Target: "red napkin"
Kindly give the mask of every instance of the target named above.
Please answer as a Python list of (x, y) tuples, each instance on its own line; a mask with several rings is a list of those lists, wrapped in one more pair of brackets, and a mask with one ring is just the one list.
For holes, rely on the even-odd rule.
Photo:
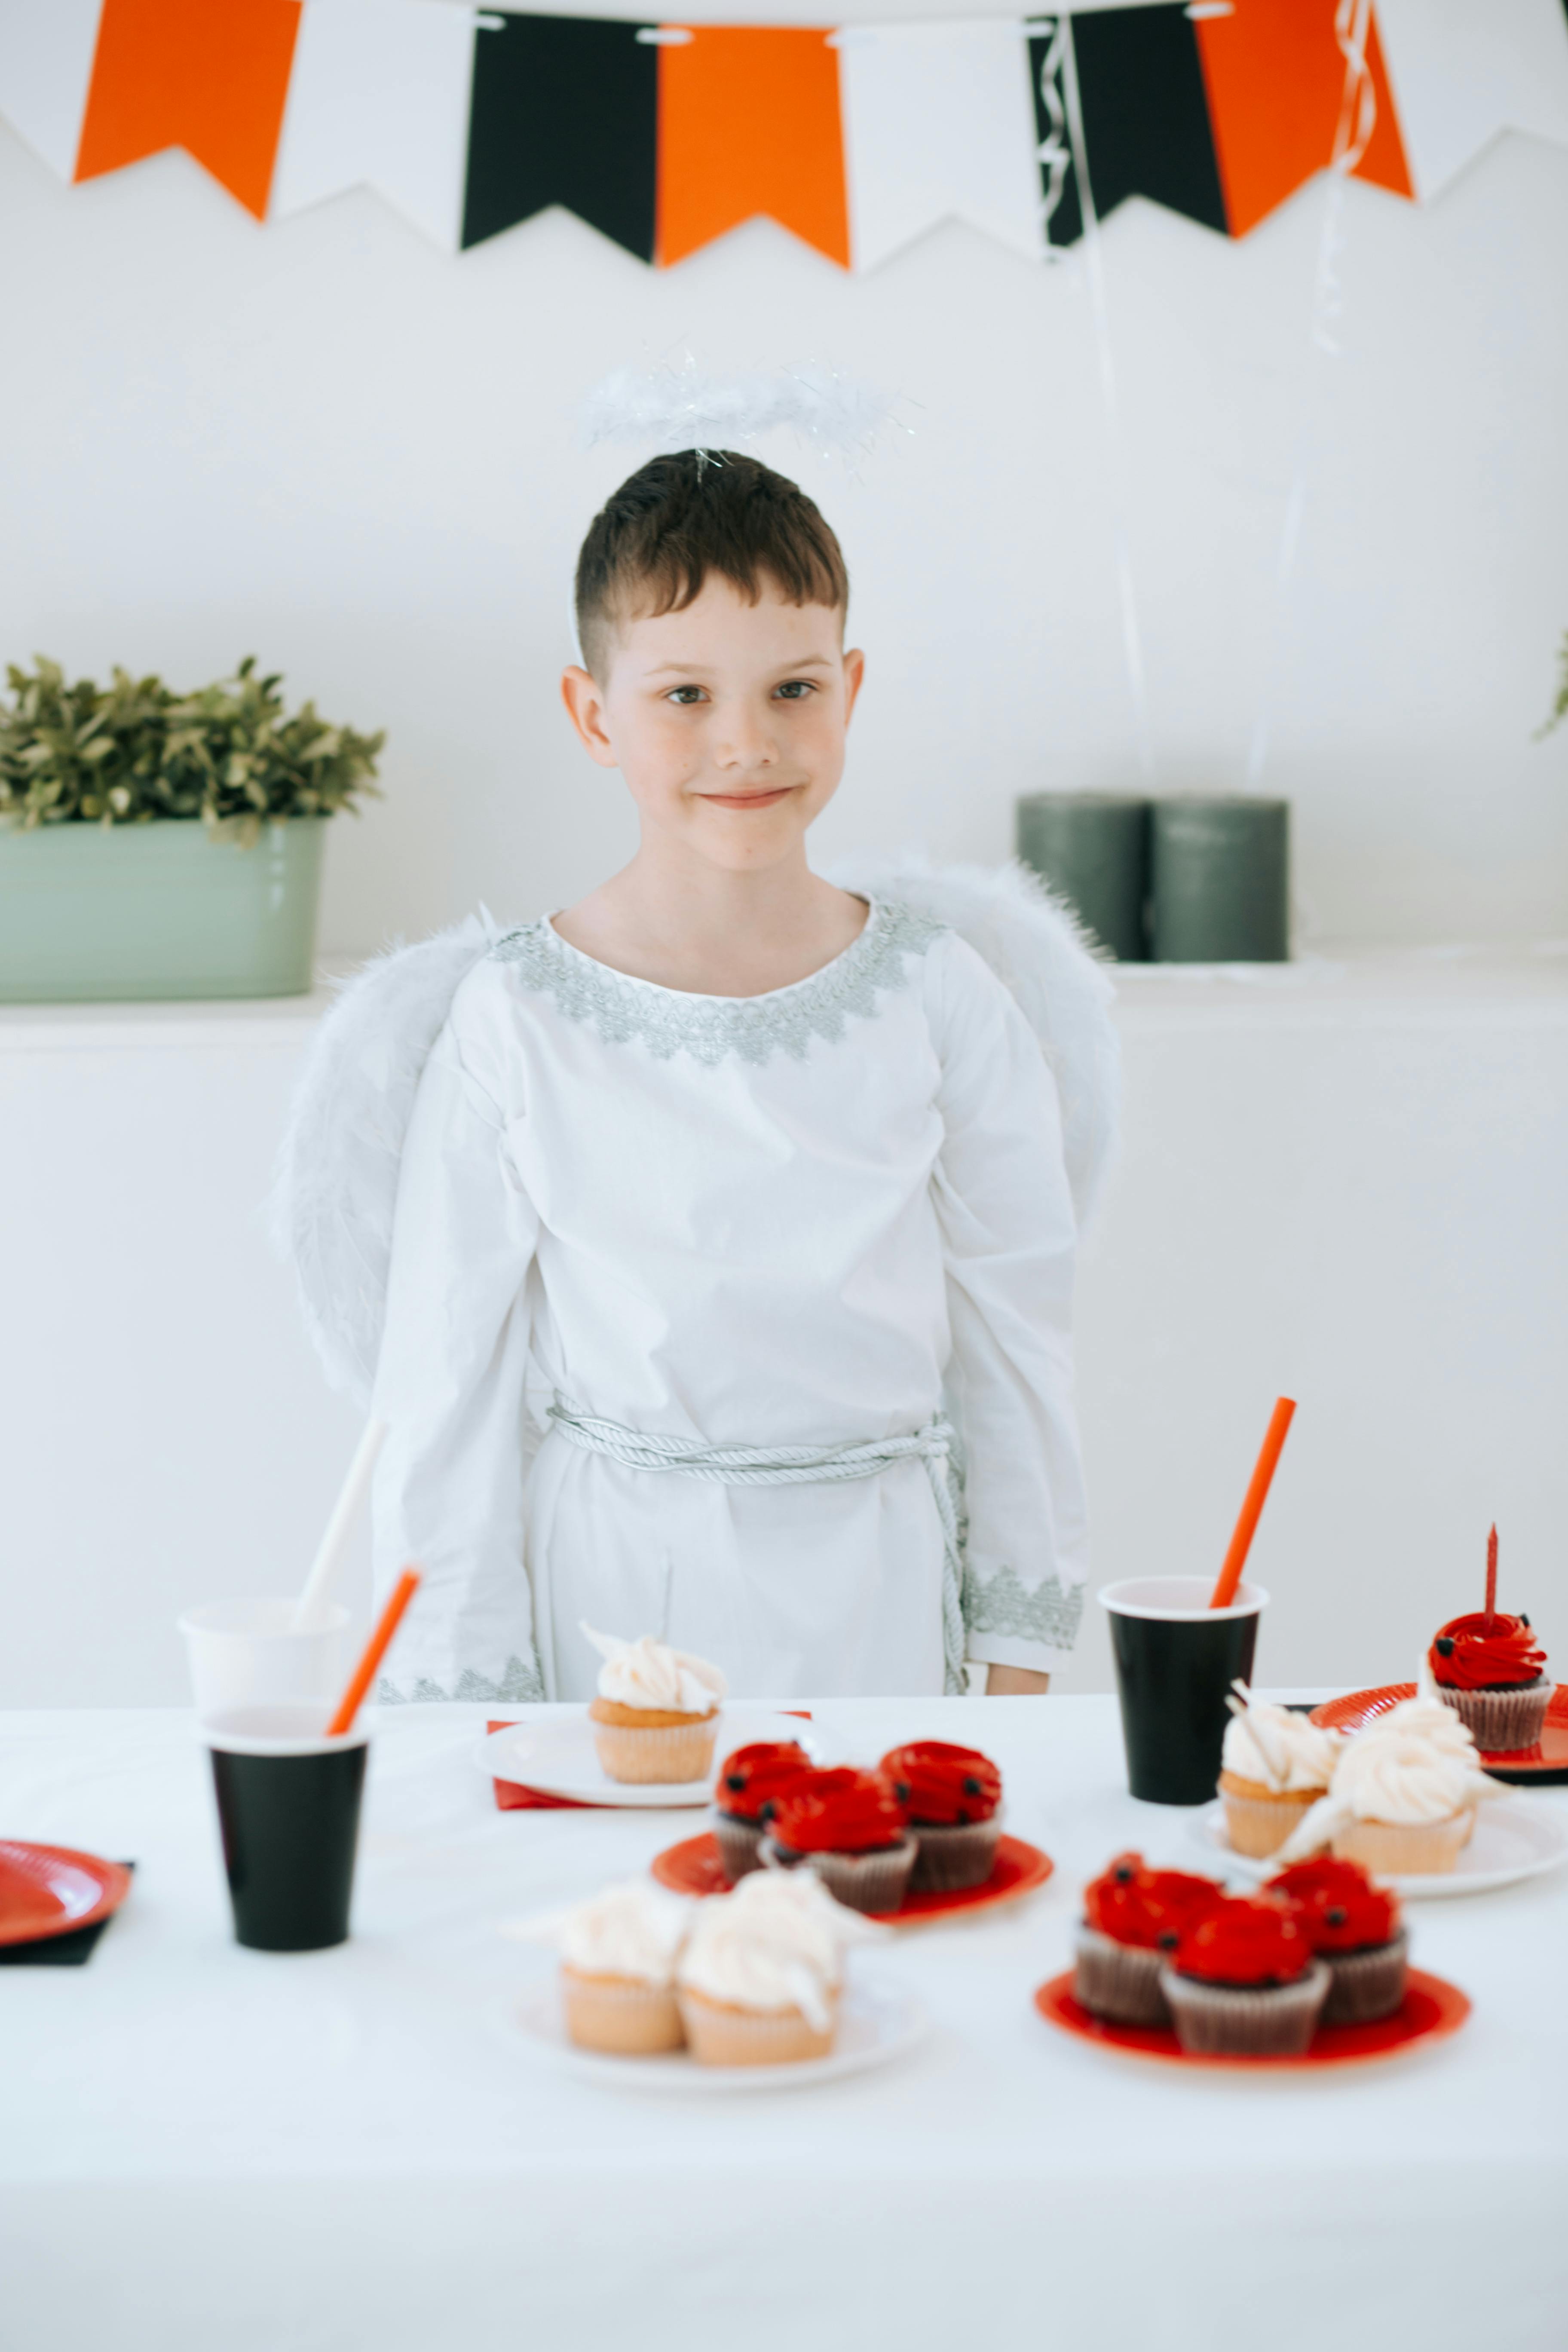
[[(555, 1795), (497, 1779), (492, 1782), (498, 1810), (552, 1810), (555, 1809), (604, 1810), (588, 1802)], [(511, 1727), (519, 1718), (488, 1720), (487, 1730), (491, 1733)], [(783, 1711), (810, 1721), (810, 1710), (793, 1709)]]

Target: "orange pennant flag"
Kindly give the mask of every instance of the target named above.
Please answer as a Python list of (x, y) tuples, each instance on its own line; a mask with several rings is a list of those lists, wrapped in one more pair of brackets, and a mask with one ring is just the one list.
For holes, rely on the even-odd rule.
[[(1332, 160), (1345, 88), (1347, 63), (1335, 35), (1336, 0), (1235, 0), (1230, 13), (1194, 21), (1229, 232), (1241, 236)], [(1370, 16), (1365, 58), (1377, 109), (1372, 134), (1352, 175), (1409, 198), (1414, 193), (1374, 18)]]
[(700, 27), (686, 41), (661, 45), (659, 51), (656, 260), (666, 268), (756, 215), (767, 215), (845, 268), (850, 260), (837, 57), (821, 28)]
[(79, 183), (177, 145), (186, 151), (258, 219), (265, 217), (300, 14), (300, 0), (104, 0), (75, 173)]

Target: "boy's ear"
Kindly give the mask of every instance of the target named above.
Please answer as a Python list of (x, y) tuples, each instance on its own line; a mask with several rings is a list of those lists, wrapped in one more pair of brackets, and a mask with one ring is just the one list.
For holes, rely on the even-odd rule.
[(847, 726), (852, 716), (864, 678), (866, 657), (862, 649), (850, 649), (843, 656), (846, 689), (845, 722)]
[(605, 725), (604, 698), (599, 685), (584, 667), (571, 664), (562, 674), (562, 697), (573, 726), (589, 756), (603, 767), (615, 768), (619, 764)]

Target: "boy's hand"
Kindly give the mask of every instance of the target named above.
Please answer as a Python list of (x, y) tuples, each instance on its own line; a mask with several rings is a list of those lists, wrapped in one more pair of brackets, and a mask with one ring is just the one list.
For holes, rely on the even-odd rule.
[(1049, 1691), (1050, 1675), (1002, 1664), (991, 1664), (987, 1669), (985, 1695), (1044, 1695)]

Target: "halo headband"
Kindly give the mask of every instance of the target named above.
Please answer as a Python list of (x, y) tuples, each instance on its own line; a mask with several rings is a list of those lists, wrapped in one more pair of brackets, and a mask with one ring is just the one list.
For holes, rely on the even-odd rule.
[(893, 400), (828, 366), (810, 363), (783, 367), (776, 373), (716, 377), (702, 375), (689, 361), (683, 366), (642, 371), (627, 366), (613, 372), (587, 394), (581, 411), (582, 436), (588, 447), (608, 441), (639, 444), (648, 456), (744, 447), (770, 430), (792, 427), (826, 460), (838, 457), (849, 462), (870, 454), (883, 428), (896, 423)]

